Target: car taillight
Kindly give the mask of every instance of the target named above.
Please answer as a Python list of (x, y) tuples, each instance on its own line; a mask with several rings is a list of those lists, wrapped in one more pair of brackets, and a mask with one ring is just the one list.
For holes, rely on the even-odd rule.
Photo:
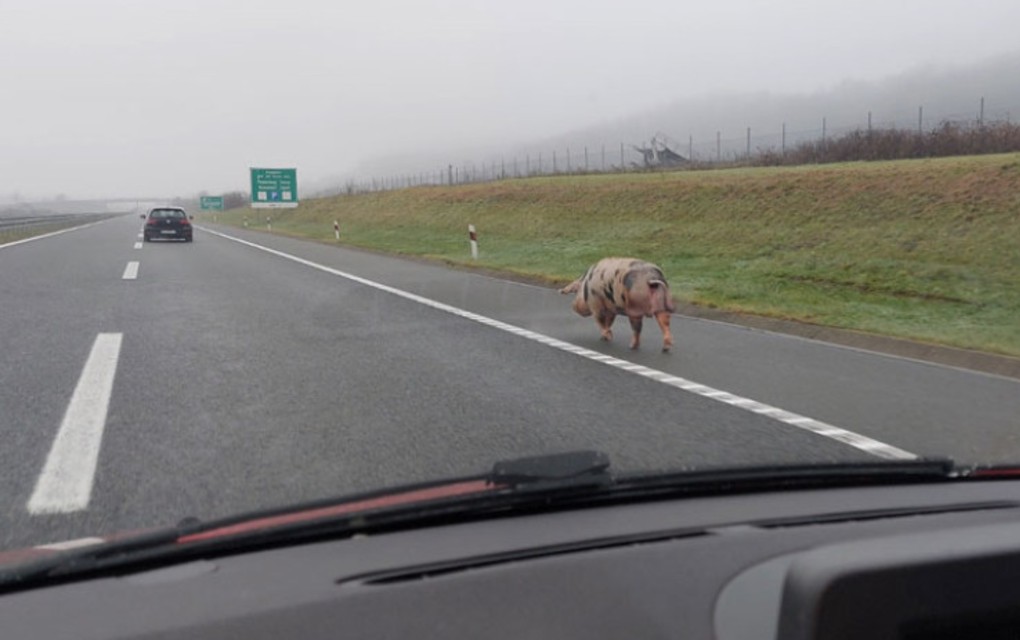
[(148, 225), (154, 225), (158, 224), (158, 219), (154, 218), (149, 218), (146, 223)]
[(186, 226), (190, 225), (190, 223), (188, 219), (181, 219), (181, 225)]

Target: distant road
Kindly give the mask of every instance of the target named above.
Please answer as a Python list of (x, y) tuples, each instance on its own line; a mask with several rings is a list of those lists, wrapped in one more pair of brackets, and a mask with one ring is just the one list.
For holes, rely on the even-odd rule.
[(550, 290), (388, 257), (211, 225), (196, 231), (194, 243), (141, 243), (139, 218), (127, 216), (0, 250), (0, 329), (4, 356), (0, 370), (0, 499), (3, 509), (0, 549), (175, 522), (188, 515), (206, 518), (399, 483), (484, 470), (497, 458), (592, 447), (608, 452), (619, 470), (861, 460), (947, 454), (964, 461), (1002, 461), (1020, 458), (1020, 382), (704, 320), (674, 318), (675, 353), (659, 354), (657, 328), (648, 325), (640, 353), (626, 350), (627, 323), (619, 323), (614, 344), (599, 343), (593, 321), (572, 315), (568, 299)]

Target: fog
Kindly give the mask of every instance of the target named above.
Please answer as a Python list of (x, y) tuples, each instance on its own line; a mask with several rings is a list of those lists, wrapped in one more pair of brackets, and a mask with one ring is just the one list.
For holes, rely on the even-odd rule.
[(880, 122), (915, 117), (917, 105), (929, 103), (930, 115), (976, 112), (981, 95), (1001, 113), (1020, 108), (1017, 92), (1020, 4), (1014, 0), (858, 0), (840, 3), (811, 0), (680, 2), (676, 0), (517, 0), (500, 4), (466, 0), (386, 0), (372, 3), (185, 0), (170, 2), (0, 0), (0, 202), (56, 198), (169, 197), (247, 189), (249, 166), (293, 166), (307, 189), (352, 176), (367, 176), (429, 162), (462, 162), (468, 155), (521, 154), (544, 145), (637, 142), (661, 130), (683, 141), (713, 137), (717, 131), (775, 131), (785, 121), (792, 130), (818, 127), (822, 116), (841, 126), (874, 110)]

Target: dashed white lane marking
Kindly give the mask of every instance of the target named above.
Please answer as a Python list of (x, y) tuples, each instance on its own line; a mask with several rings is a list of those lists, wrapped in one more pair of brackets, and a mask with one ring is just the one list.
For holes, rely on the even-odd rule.
[(59, 551), (63, 551), (85, 547), (92, 546), (106, 542), (106, 539), (95, 537), (87, 537), (72, 540), (35, 546), (34, 549), (38, 549)]
[(74, 512), (86, 508), (89, 502), (122, 341), (122, 333), (101, 333), (96, 337), (42, 471), (27, 505), (28, 511), (33, 514)]
[(143, 238), (143, 235), (145, 235), (141, 232), (140, 231), (137, 235), (138, 238)]
[(135, 242), (134, 245), (134, 249), (142, 249), (143, 245), (143, 243), (141, 242)]
[(67, 228), (44, 234), (2, 244), (0, 244), (0, 249), (4, 249), (23, 244), (39, 240), (82, 229), (107, 222), (109, 220), (102, 220)]
[(917, 455), (863, 435), (833, 425), (698, 383), (658, 370), (594, 351), (516, 326), (332, 268), (274, 249), (203, 227), (209, 233), (298, 263), (314, 269), (334, 275), (467, 319), (483, 324), (580, 356), (739, 408), (848, 445), (881, 458), (902, 460), (917, 459)]
[(128, 262), (123, 274), (122, 279), (127, 280), (133, 280), (137, 279), (138, 275), (139, 263), (137, 260)]

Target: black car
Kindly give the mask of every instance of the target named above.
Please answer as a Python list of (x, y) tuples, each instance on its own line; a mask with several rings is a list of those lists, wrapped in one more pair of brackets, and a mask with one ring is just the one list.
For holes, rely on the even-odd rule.
[(182, 239), (187, 242), (191, 242), (193, 238), (193, 230), (189, 217), (184, 209), (176, 207), (160, 207), (150, 209), (147, 215), (142, 216), (146, 221), (143, 231), (144, 240), (148, 242), (156, 238), (167, 239)]

